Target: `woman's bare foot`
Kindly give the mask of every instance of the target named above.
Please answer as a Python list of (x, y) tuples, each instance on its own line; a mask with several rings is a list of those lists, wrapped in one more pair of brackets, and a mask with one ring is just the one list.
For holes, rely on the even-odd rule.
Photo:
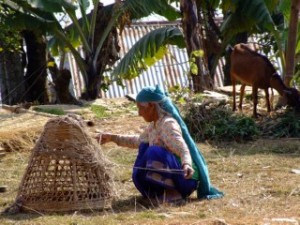
[(159, 197), (160, 203), (162, 204), (167, 203), (165, 204), (183, 205), (185, 202), (185, 200), (179, 192), (173, 189), (167, 189), (163, 195)]

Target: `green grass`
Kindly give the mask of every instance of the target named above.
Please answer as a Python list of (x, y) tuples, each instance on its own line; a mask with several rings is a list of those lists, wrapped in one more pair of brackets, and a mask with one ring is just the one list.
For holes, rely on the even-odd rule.
[(123, 105), (111, 105), (113, 106), (109, 108), (101, 105), (91, 105), (90, 108), (93, 113), (94, 113), (95, 117), (101, 119), (101, 118), (112, 117), (117, 117), (122, 115), (127, 114), (131, 112), (136, 112), (137, 110), (136, 104), (132, 102), (130, 102)]
[(65, 114), (64, 110), (57, 108), (53, 108), (45, 109), (47, 108), (34, 107), (33, 110), (38, 112), (49, 113), (47, 114), (61, 115), (65, 115), (66, 113)]
[(99, 105), (91, 105), (91, 111), (94, 113), (96, 118), (103, 118), (109, 116), (109, 113), (107, 112), (107, 108), (103, 106)]

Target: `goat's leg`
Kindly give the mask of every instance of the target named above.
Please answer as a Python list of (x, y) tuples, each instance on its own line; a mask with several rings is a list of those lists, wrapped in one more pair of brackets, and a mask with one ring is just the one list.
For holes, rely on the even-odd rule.
[(267, 110), (269, 114), (271, 111), (270, 101), (268, 88), (264, 89), (265, 91), (265, 97), (267, 106)]
[(243, 97), (244, 99), (245, 87), (247, 85), (243, 84), (242, 83), (240, 90), (240, 99), (239, 106), (239, 110), (242, 111)]
[(236, 111), (236, 83), (235, 79), (231, 78), (232, 84), (232, 88), (233, 102), (233, 111)]
[(271, 111), (274, 110), (274, 91), (272, 87), (271, 90), (271, 94), (270, 103)]
[(257, 118), (257, 112), (258, 96), (258, 89), (254, 83), (252, 87), (253, 104), (253, 117), (256, 118)]

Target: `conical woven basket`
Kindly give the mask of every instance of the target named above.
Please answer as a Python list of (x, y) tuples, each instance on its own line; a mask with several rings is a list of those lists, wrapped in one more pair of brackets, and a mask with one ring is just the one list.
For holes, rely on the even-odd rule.
[(45, 125), (44, 130), (32, 151), (28, 165), (20, 185), (16, 201), (21, 206), (22, 210), (45, 211), (54, 212), (78, 210), (93, 209), (102, 209), (110, 205), (111, 190), (108, 173), (106, 169), (107, 162), (102, 154), (98, 144), (90, 137), (83, 121), (74, 116), (69, 115), (50, 119)]

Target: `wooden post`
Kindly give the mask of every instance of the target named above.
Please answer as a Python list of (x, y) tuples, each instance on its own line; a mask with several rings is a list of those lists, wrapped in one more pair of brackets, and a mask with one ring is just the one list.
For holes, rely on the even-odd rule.
[(300, 0), (292, 0), (291, 7), (291, 14), (289, 24), (289, 28), (288, 39), (286, 57), (286, 73), (284, 76), (284, 82), (286, 86), (290, 87), (290, 83), (292, 79), (294, 74), (295, 60), (295, 55), (297, 36), (297, 32), (298, 20), (299, 10)]
[[(4, 157), (5, 155), (5, 151), (0, 145), (0, 159)], [(5, 186), (1, 186), (0, 184), (0, 193), (3, 193), (7, 191), (7, 187)]]

